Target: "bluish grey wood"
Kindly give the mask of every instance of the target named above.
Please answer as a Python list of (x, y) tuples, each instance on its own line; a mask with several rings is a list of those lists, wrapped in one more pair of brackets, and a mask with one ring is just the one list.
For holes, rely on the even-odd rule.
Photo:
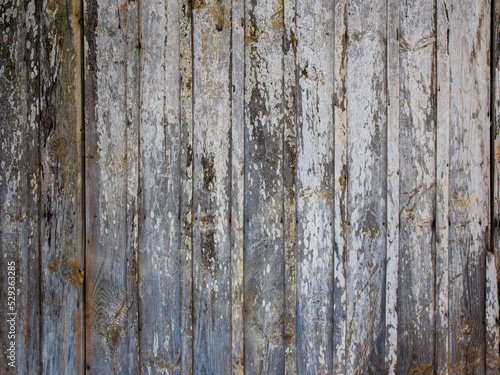
[(231, 17), (232, 25), (231, 45), (232, 49), (231, 62), (231, 84), (232, 88), (231, 99), (232, 118), (231, 123), (231, 161), (232, 165), (231, 174), (232, 181), (231, 190), (231, 278), (232, 308), (231, 314), (232, 322), (232, 375), (244, 375), (244, 332), (245, 328), (244, 323), (244, 254), (244, 185), (245, 181), (244, 166), (245, 147), (244, 96), (244, 78), (245, 74), (244, 63), (245, 38), (244, 27), (244, 1), (233, 0)]
[(402, 0), (400, 8), (399, 25), (400, 93), (399, 108), (400, 129), (398, 146), (400, 155), (399, 238), (398, 323), (398, 373), (406, 373), (431, 371), (434, 367), (435, 341), (434, 319), (435, 301), (435, 259), (436, 145), (436, 86), (435, 55), (436, 51), (435, 8), (433, 2), (410, 3)]
[(346, 258), (347, 268), (346, 294), (347, 306), (346, 373), (383, 373), (385, 365), (385, 320), (385, 294), (386, 212), (386, 131), (387, 127), (386, 56), (387, 15), (385, 1), (377, 0), (371, 2), (353, 1), (348, 4), (347, 27), (348, 32), (346, 93), (347, 109), (347, 250)]
[(42, 373), (50, 374), (57, 373), (84, 374), (84, 334), (83, 286), (84, 278), (83, 229), (82, 162), (82, 109), (81, 22), (82, 10), (80, 1), (62, 2), (43, 1), (40, 17), (41, 45), (40, 53), (41, 97), (40, 103), (41, 117), (40, 154), (41, 169), (41, 212), (42, 216), (41, 231), (41, 317)]
[[(222, 0), (84, 1), (84, 23), (79, 1), (0, 1), (0, 248), (0, 295), (8, 289), (8, 261), (16, 261), (17, 373), (161, 374), (370, 373), (498, 373), (498, 253), (499, 159), (499, 1), (316, 0)], [(5, 306), (0, 306), (0, 349), (7, 350)], [(0, 372), (12, 373), (3, 355)]]
[(192, 348), (193, 340), (193, 318), (192, 314), (193, 292), (193, 256), (192, 239), (193, 233), (192, 229), (193, 213), (192, 201), (193, 193), (193, 79), (192, 72), (193, 62), (192, 39), (192, 0), (181, 0), (180, 7), (179, 25), (180, 31), (179, 39), (180, 59), (179, 65), (180, 71), (180, 114), (181, 136), (181, 165), (180, 169), (182, 186), (180, 207), (181, 213), (181, 317), (181, 339), (182, 343), (181, 356), (181, 372), (185, 375), (192, 374), (193, 352)]
[(333, 257), (334, 250), (333, 225), (334, 209), (333, 205), (334, 141), (333, 113), (334, 55), (334, 10), (332, 1), (319, 1), (312, 8), (310, 2), (298, 0), (297, 5), (297, 115), (297, 151), (296, 155), (297, 175), (297, 360), (298, 373), (331, 373), (333, 369)]
[(347, 180), (348, 176), (347, 165), (347, 101), (346, 88), (348, 33), (347, 25), (348, 15), (348, 2), (344, 0), (337, 0), (333, 3), (335, 7), (334, 34), (334, 142), (334, 234), (335, 238), (334, 255), (334, 307), (333, 316), (334, 352), (333, 369), (338, 373), (345, 373), (346, 368), (347, 342), (347, 290), (346, 286), (347, 270)]
[(450, 22), (448, 44), (450, 64), (450, 79), (449, 188), (449, 286), (450, 358), (449, 371), (453, 373), (485, 373), (485, 252), (490, 243), (489, 174), (490, 140), (489, 93), (489, 71), (490, 1), (471, 2), (453, 1), (447, 3), (447, 15)]
[(139, 131), (140, 117), (139, 92), (140, 88), (139, 81), (140, 76), (139, 65), (140, 60), (139, 43), (139, 3), (135, 1), (120, 4), (121, 20), (126, 33), (126, 117), (127, 124), (126, 145), (126, 156), (123, 161), (126, 165), (126, 183), (127, 187), (126, 200), (126, 233), (128, 237), (125, 251), (126, 261), (127, 315), (127, 319), (124, 326), (127, 332), (128, 345), (127, 362), (127, 371), (131, 374), (138, 373), (140, 368), (139, 355), (139, 313), (137, 275), (138, 267), (140, 205), (139, 198)]
[(253, 374), (284, 373), (284, 329), (283, 325), (285, 272), (283, 228), (284, 202), (283, 177), (283, 138), (284, 132), (283, 91), (283, 4), (280, 0), (266, 0), (261, 2), (245, 1), (245, 175), (245, 225), (244, 229), (245, 243), (244, 263), (245, 277), (245, 372)]
[[(30, 374), (37, 371), (41, 366), (40, 337), (40, 225), (39, 205), (40, 201), (39, 139), (40, 125), (39, 87), (40, 79), (39, 48), (40, 29), (37, 22), (40, 10), (34, 1), (12, 2), (3, 0), (0, 4), (0, 149), (0, 253), (0, 294), (1, 298), (0, 313), (1, 317), (0, 328), (0, 372), (7, 374)], [(14, 321), (15, 333), (11, 331), (11, 323), (7, 320)], [(58, 297), (62, 290), (58, 290), (54, 292)]]
[(84, 3), (85, 15), (85, 142), (86, 270), (86, 372), (90, 374), (138, 373), (137, 271), (138, 175), (138, 108), (138, 26), (137, 3), (125, 1), (105, 3), (89, 0)]
[(491, 375), (500, 373), (499, 365), (500, 365), (499, 351), (500, 341), (499, 323), (500, 315), (498, 287), (500, 283), (499, 263), (500, 257), (500, 229), (499, 225), (500, 215), (500, 182), (499, 178), (500, 166), (500, 65), (500, 51), (498, 47), (500, 42), (500, 1), (493, 1), (492, 4), (492, 19), (493, 23), (490, 25), (493, 38), (491, 42), (492, 54), (491, 68), (492, 88), (491, 97), (492, 103), (492, 111), (491, 115), (493, 128), (490, 133), (492, 138), (491, 143), (492, 149), (490, 153), (492, 166), (491, 170), (493, 183), (491, 193), (493, 197), (492, 204), (491, 231), (492, 241), (492, 245), (486, 255), (486, 373)]
[[(41, 321), (42, 315), (40, 302), (42, 297), (40, 290), (42, 286), (40, 265), (41, 253), (40, 241), (42, 234), (41, 227), (45, 220), (40, 209), (42, 180), (42, 171), (40, 167), (40, 132), (43, 127), (41, 123), (41, 103), (43, 96), (41, 85), (41, 39), (44, 32), (37, 24), (37, 19), (41, 16), (41, 11), (36, 2), (24, 2), (24, 14), (17, 14), (19, 20), (25, 19), (25, 55), (17, 48), (22, 46), (22, 33), (18, 28), (20, 44), (10, 51), (17, 54), (17, 63), (22, 79), (18, 80), (18, 89), (21, 94), (18, 98), (20, 109), (17, 126), (18, 130), (24, 124), (24, 135), (17, 139), (18, 147), (22, 150), (19, 156), (24, 158), (22, 168), (18, 170), (22, 182), (19, 187), (25, 189), (23, 198), (18, 202), (25, 205), (25, 230), (19, 232), (19, 244), (24, 243), (22, 248), (27, 254), (19, 257), (17, 280), (22, 288), (17, 289), (19, 313), (18, 318), (19, 326), (16, 339), (23, 342), (23, 350), (17, 352), (18, 374), (28, 374), (38, 370), (43, 362), (43, 353), (39, 350), (43, 342), (41, 335)], [(82, 363), (83, 348), (81, 346), (75, 351), (76, 357), (72, 357), (63, 363), (69, 368), (74, 367), (74, 362)], [(74, 326), (68, 326), (67, 332), (71, 334), (77, 332), (83, 328), (78, 319), (78, 314), (82, 312), (82, 306), (77, 305), (76, 319)], [(67, 55), (65, 61), (70, 67), (71, 53)], [(81, 124), (78, 120), (72, 128), (75, 132)], [(69, 75), (68, 83), (76, 77)], [(26, 87), (20, 87), (26, 78)], [(24, 89), (26, 94), (25, 102), (22, 95)], [(12, 46), (9, 42), (4, 40), (5, 45)], [(81, 223), (81, 211), (77, 220)], [(82, 240), (81, 233), (77, 233), (77, 237)], [(59, 288), (55, 293), (63, 293)], [(79, 252), (83, 248), (79, 243)], [(1, 332), (0, 337), (6, 337)], [(3, 132), (0, 137), (4, 139)], [(77, 206), (82, 202), (76, 202)], [(82, 343), (78, 342), (77, 347)], [(79, 150), (77, 154), (81, 156)]]
[(387, 36), (387, 69), (388, 79), (387, 96), (387, 205), (386, 281), (385, 328), (385, 371), (389, 374), (395, 374), (398, 363), (398, 332), (399, 322), (398, 299), (399, 288), (398, 277), (400, 262), (399, 252), (400, 238), (400, 161), (401, 154), (400, 145), (400, 51), (399, 28), (401, 24), (400, 12), (402, 4), (400, 0), (389, 0), (387, 11)]
[(283, 157), (284, 221), (285, 270), (284, 303), (284, 334), (285, 374), (297, 374), (297, 312), (297, 262), (296, 203), (296, 136), (297, 132), (296, 79), (296, 0), (283, 0), (283, 21), (284, 25), (283, 48), (283, 64), (284, 86), (283, 98), (284, 102), (284, 140)]
[(193, 12), (193, 65), (194, 113), (193, 156), (194, 166), (193, 189), (193, 210), (194, 214), (193, 229), (193, 350), (196, 355), (193, 358), (193, 373), (203, 373), (226, 374), (231, 372), (232, 367), (231, 354), (231, 309), (231, 229), (230, 225), (232, 152), (231, 147), (231, 65), (231, 0), (219, 1), (195, 1)]
[(141, 117), (140, 130), (140, 167), (141, 217), (139, 231), (139, 308), (141, 372), (159, 374), (167, 372), (179, 375), (182, 361), (181, 340), (181, 242), (180, 230), (181, 220), (180, 202), (181, 186), (180, 115), (180, 62), (179, 29), (180, 3), (176, 0), (159, 0), (148, 2), (147, 6), (140, 5), (140, 33), (141, 55), (140, 78)]
[(448, 36), (450, 26), (447, 6), (445, 0), (438, 0), (436, 7), (437, 28), (436, 34), (437, 94), (436, 98), (437, 116), (436, 132), (437, 136), (436, 151), (436, 268), (436, 287), (435, 291), (436, 304), (435, 373), (440, 374), (448, 374), (449, 370), (449, 296), (448, 292), (449, 282), (449, 175), (450, 171), (449, 162), (450, 155), (449, 151), (450, 121), (450, 76), (449, 43)]

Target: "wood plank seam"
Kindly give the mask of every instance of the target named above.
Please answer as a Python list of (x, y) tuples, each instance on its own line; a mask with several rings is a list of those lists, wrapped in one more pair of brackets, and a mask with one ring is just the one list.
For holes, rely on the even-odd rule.
[[(80, 55), (79, 68), (81, 91), (80, 103), (81, 109), (81, 130), (81, 146), (80, 150), (81, 164), (81, 219), (82, 224), (81, 245), (81, 263), (83, 267), (84, 279), (87, 271), (86, 242), (86, 225), (87, 227), (86, 216), (87, 209), (86, 204), (86, 186), (85, 182), (86, 170), (85, 129), (85, 47), (85, 18), (84, 13), (85, 7), (85, 0), (80, 0), (80, 16), (79, 20), (80, 32)], [(86, 373), (87, 360), (86, 355), (86, 338), (87, 299), (86, 301), (87, 285), (85, 278), (81, 290), (81, 322), (82, 326), (81, 343), (81, 361), (79, 371), (82, 375)]]
[(500, 279), (499, 258), (499, 241), (500, 237), (499, 226), (499, 190), (500, 186), (498, 182), (499, 170), (499, 162), (497, 141), (499, 125), (498, 89), (499, 85), (499, 49), (500, 4), (499, 0), (491, 0), (490, 29), (490, 116), (491, 124), (490, 137), (490, 243), (486, 253), (486, 319), (486, 325), (485, 346), (486, 350), (485, 361), (485, 367), (488, 375), (498, 374), (500, 362), (499, 353), (500, 340), (499, 323), (499, 296), (498, 292)]

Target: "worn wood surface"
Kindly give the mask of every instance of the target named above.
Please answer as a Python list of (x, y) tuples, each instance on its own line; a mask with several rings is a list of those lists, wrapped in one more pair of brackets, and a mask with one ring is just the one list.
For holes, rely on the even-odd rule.
[(86, 372), (91, 374), (114, 373), (138, 373), (138, 333), (137, 312), (138, 306), (136, 281), (137, 231), (137, 214), (138, 132), (137, 111), (138, 107), (137, 70), (138, 59), (137, 46), (137, 8), (127, 2), (101, 2), (89, 1), (84, 3), (85, 39), (85, 130), (86, 256), (85, 282), (86, 290)]
[(41, 275), (41, 333), (42, 349), (42, 372), (47, 373), (83, 373), (84, 359), (82, 355), (84, 349), (82, 337), (84, 333), (83, 286), (84, 279), (83, 228), (82, 153), (82, 134), (83, 130), (82, 113), (81, 20), (82, 14), (81, 3), (77, 1), (65, 2), (43, 2), (40, 12), (40, 95), (40, 125), (41, 203), (40, 259)]
[(387, 18), (385, 1), (349, 1), (347, 13), (347, 61), (346, 84), (347, 118), (347, 174), (346, 277), (347, 330), (346, 345), (346, 373), (380, 373), (384, 371), (385, 363), (384, 359), (385, 337), (384, 325), (385, 299), (385, 260), (387, 235), (386, 224), (386, 175), (387, 99), (386, 42)]
[(387, 73), (390, 78), (387, 88), (388, 101), (387, 114), (387, 207), (386, 211), (387, 227), (386, 258), (386, 272), (385, 335), (385, 371), (391, 374), (396, 372), (398, 353), (398, 336), (399, 322), (398, 299), (399, 266), (400, 220), (400, 153), (405, 150), (400, 150), (400, 59), (399, 28), (401, 24), (401, 0), (392, 0), (388, 2), (387, 11), (388, 22), (387, 35)]
[(160, 373), (167, 370), (172, 373), (180, 373), (182, 359), (181, 352), (181, 297), (180, 209), (181, 177), (180, 162), (181, 158), (180, 147), (180, 76), (179, 1), (150, 1), (147, 7), (139, 3), (140, 47), (140, 99), (141, 103), (140, 120), (140, 200), (138, 277), (139, 283), (140, 366), (143, 373)]
[(231, 333), (232, 322), (231, 317), (232, 308), (231, 279), (231, 194), (232, 178), (231, 121), (232, 117), (231, 106), (231, 1), (207, 1), (195, 2), (193, 13), (193, 93), (194, 97), (193, 148), (194, 173), (193, 178), (193, 316), (193, 373), (230, 373), (232, 368)]
[(399, 244), (398, 301), (397, 305), (398, 321), (398, 348), (400, 360), (398, 362), (399, 373), (411, 373), (417, 371), (428, 371), (434, 367), (434, 328), (435, 278), (434, 268), (435, 260), (435, 217), (436, 153), (435, 60), (435, 48), (436, 42), (434, 5), (432, 2), (416, 3), (403, 1), (400, 6), (398, 39), (399, 45), (399, 144), (394, 146), (399, 148)]
[(347, 117), (346, 77), (347, 71), (347, 26), (348, 6), (347, 1), (336, 0), (334, 12), (334, 90), (333, 94), (334, 100), (334, 199), (334, 234), (335, 238), (334, 255), (334, 309), (333, 316), (334, 352), (333, 367), (336, 373), (345, 373), (346, 367), (346, 358), (348, 354), (346, 350), (347, 330), (347, 291), (346, 287), (347, 269), (346, 259), (348, 246), (347, 239)]
[[(499, 303), (498, 299), (500, 127), (500, 1), (443, 0), (344, 0), (307, 2), (303, 0), (155, 0), (18, 1), (0, 0), (0, 293), (1, 373), (40, 374), (379, 374), (497, 374), (499, 370)], [(16, 367), (11, 369), (7, 355), (9, 263), (14, 261), (16, 277)]]
[[(1, 38), (0, 53), (0, 249), (1, 253), (0, 262), (0, 312), (1, 316), (0, 329), (1, 345), (0, 372), (7, 374), (29, 374), (37, 371), (41, 365), (41, 331), (42, 317), (40, 313), (41, 292), (40, 273), (40, 228), (46, 220), (40, 216), (40, 182), (41, 176), (39, 135), (41, 130), (40, 121), (40, 51), (39, 46), (41, 30), (37, 22), (40, 10), (34, 2), (21, 2), (1, 1), (0, 6), (0, 34)], [(60, 283), (57, 287), (57, 295), (61, 296), (62, 288)], [(50, 323), (57, 321), (57, 317), (51, 316)], [(57, 217), (64, 225), (63, 217)]]
[(435, 341), (436, 349), (435, 368), (437, 374), (447, 374), (449, 370), (449, 352), (450, 338), (448, 309), (449, 305), (448, 296), (448, 289), (450, 277), (449, 272), (449, 204), (450, 152), (449, 148), (450, 128), (450, 54), (448, 41), (450, 24), (448, 13), (448, 6), (444, 0), (437, 3), (436, 12), (437, 22), (436, 39), (437, 89), (436, 102), (437, 114), (436, 133), (437, 137), (436, 152), (436, 275), (436, 336)]
[(244, 166), (245, 154), (245, 111), (244, 98), (245, 54), (244, 1), (232, 0), (231, 19), (232, 30), (231, 39), (231, 112), (231, 212), (230, 216), (231, 234), (231, 291), (232, 295), (231, 306), (231, 314), (232, 324), (231, 328), (232, 374), (239, 375), (244, 375), (244, 353), (245, 349), (244, 342), (244, 302), (245, 298), (244, 289), (244, 204), (245, 198), (244, 194), (245, 174)]
[(449, 371), (457, 373), (470, 372), (485, 373), (485, 252), (490, 243), (489, 192), (490, 126), (489, 103), (489, 47), (490, 13), (489, 2), (483, 1), (467, 4), (460, 1), (453, 1), (448, 7), (449, 26), (450, 90), (449, 177), (449, 304), (450, 352)]
[(448, 313), (449, 303), (448, 295), (449, 277), (449, 173), (449, 156), (450, 116), (449, 107), (450, 103), (449, 46), (448, 42), (450, 26), (447, 3), (443, 0), (436, 4), (436, 19), (437, 23), (436, 38), (436, 61), (437, 69), (436, 73), (437, 81), (436, 108), (437, 112), (436, 133), (436, 216), (436, 255), (435, 272), (436, 278), (435, 283), (435, 314), (436, 329), (435, 334), (435, 373), (440, 374), (447, 374), (449, 370), (449, 317)]
[(285, 268), (284, 255), (283, 220), (284, 206), (283, 169), (284, 115), (282, 98), (283, 91), (283, 2), (279, 0), (268, 0), (260, 2), (250, 0), (245, 2), (245, 133), (245, 194), (244, 259), (245, 327), (245, 372), (255, 373), (284, 372), (284, 272)]
[(193, 294), (193, 274), (192, 269), (193, 265), (192, 246), (193, 233), (192, 229), (193, 213), (192, 201), (193, 197), (193, 68), (192, 31), (192, 2), (188, 0), (183, 0), (178, 8), (180, 12), (179, 19), (180, 30), (179, 35), (180, 100), (181, 152), (180, 164), (181, 182), (181, 198), (180, 209), (181, 221), (180, 238), (181, 293), (181, 374), (192, 374), (193, 352), (192, 348), (193, 342), (193, 316), (192, 312)]
[(297, 22), (296, 26), (297, 48), (296, 64), (297, 72), (297, 146), (296, 154), (297, 226), (297, 373), (331, 373), (333, 369), (333, 286), (333, 173), (334, 142), (333, 129), (334, 39), (333, 32), (334, 18), (333, 3), (329, 1), (320, 1), (313, 8), (308, 1), (298, 1), (296, 12)]
[(492, 198), (491, 203), (491, 235), (492, 239), (491, 246), (486, 253), (486, 374), (496, 374), (500, 372), (499, 348), (500, 344), (500, 332), (499, 328), (500, 320), (499, 292), (500, 278), (500, 167), (500, 45), (500, 1), (492, 1), (491, 29), (493, 38), (490, 45), (491, 53), (490, 67), (491, 71), (491, 82), (490, 103), (492, 124), (490, 144), (491, 148), (490, 155), (492, 186), (490, 186)]
[(296, 139), (297, 135), (296, 122), (297, 111), (296, 100), (297, 93), (296, 88), (297, 83), (296, 56), (296, 0), (283, 0), (283, 25), (284, 29), (283, 42), (283, 94), (284, 116), (283, 175), (284, 204), (283, 208), (284, 212), (283, 224), (285, 268), (284, 305), (284, 312), (283, 316), (284, 326), (285, 374), (297, 374), (297, 308), (297, 249), (296, 245), (297, 239), (296, 226), (297, 222), (296, 211)]

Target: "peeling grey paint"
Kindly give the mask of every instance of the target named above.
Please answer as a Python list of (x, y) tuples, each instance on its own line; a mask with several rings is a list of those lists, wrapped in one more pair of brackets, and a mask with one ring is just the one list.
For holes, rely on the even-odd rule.
[[(411, 2), (399, 0), (308, 2), (301, 0), (156, 0), (151, 2), (88, 0), (77, 2), (0, 1), (0, 247), (0, 287), (7, 288), (7, 261), (16, 260), (18, 320), (16, 346), (19, 373), (235, 374), (498, 373), (498, 190), (498, 76), (499, 2), (446, 0)], [(4, 356), (0, 359), (1, 373), (11, 373)], [(4, 337), (8, 326), (0, 322), (0, 337)]]

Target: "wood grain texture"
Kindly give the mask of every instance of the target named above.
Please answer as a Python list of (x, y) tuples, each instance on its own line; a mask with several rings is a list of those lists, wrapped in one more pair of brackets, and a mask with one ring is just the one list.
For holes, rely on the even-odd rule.
[(450, 22), (449, 36), (450, 80), (450, 141), (449, 151), (450, 159), (449, 208), (450, 221), (449, 236), (449, 272), (450, 372), (485, 373), (485, 325), (485, 252), (490, 240), (489, 203), (489, 159), (490, 155), (489, 134), (489, 77), (488, 73), (490, 8), (488, 0), (468, 4), (458, 1), (447, 3), (448, 15)]
[(86, 234), (86, 335), (87, 374), (138, 373), (138, 340), (136, 271), (138, 206), (137, 198), (138, 164), (138, 57), (137, 8), (135, 3), (121, 2), (100, 2), (88, 1), (84, 3), (85, 15), (85, 86)]
[(285, 266), (284, 305), (284, 334), (285, 374), (297, 374), (297, 267), (296, 196), (296, 148), (297, 126), (296, 87), (297, 83), (296, 56), (296, 0), (283, 0), (283, 24), (284, 28), (283, 43), (283, 60), (284, 90), (283, 94), (284, 106), (284, 137), (283, 162), (284, 216), (283, 220), (284, 226), (283, 232), (284, 236)]
[(245, 153), (245, 122), (244, 113), (245, 109), (244, 98), (245, 54), (244, 1), (233, 0), (231, 17), (232, 25), (231, 45), (232, 49), (231, 60), (231, 142), (231, 221), (231, 279), (232, 307), (231, 314), (232, 324), (231, 328), (232, 334), (232, 374), (239, 375), (244, 375), (244, 343), (245, 333), (244, 318), (245, 314), (244, 309), (244, 231), (244, 195), (245, 171), (244, 167)]
[(140, 43), (141, 47), (140, 84), (141, 115), (140, 126), (140, 171), (141, 215), (139, 233), (139, 308), (141, 372), (180, 374), (182, 360), (181, 345), (181, 296), (180, 207), (181, 181), (180, 120), (179, 116), (180, 100), (180, 60), (179, 29), (180, 3), (175, 0), (160, 0), (150, 2), (145, 6), (140, 6)]
[(418, 371), (430, 371), (434, 366), (434, 331), (435, 275), (434, 271), (435, 257), (435, 218), (436, 143), (435, 70), (435, 11), (433, 2), (411, 3), (403, 1), (400, 8), (399, 47), (400, 70), (399, 131), (400, 176), (399, 219), (399, 258), (398, 303), (398, 329), (399, 373), (410, 373)]
[(491, 147), (492, 179), (493, 183), (491, 187), (492, 201), (492, 234), (492, 246), (486, 254), (486, 374), (496, 374), (500, 372), (499, 366), (500, 364), (499, 350), (500, 342), (500, 333), (499, 329), (500, 317), (499, 296), (498, 291), (500, 283), (499, 263), (500, 257), (500, 253), (499, 249), (500, 243), (500, 182), (499, 178), (500, 166), (500, 62), (500, 52), (499, 48), (500, 44), (500, 1), (492, 1), (492, 24), (491, 24), (493, 40), (491, 41), (492, 57), (490, 64), (492, 82), (491, 103), (492, 114)]
[(284, 371), (284, 332), (283, 322), (284, 300), (284, 269), (283, 208), (284, 200), (283, 177), (283, 153), (284, 119), (282, 96), (283, 96), (283, 2), (279, 0), (258, 1), (250, 0), (245, 2), (245, 162), (245, 224), (244, 228), (245, 244), (244, 254), (245, 288), (245, 372), (263, 374), (271, 372), (280, 373)]
[(329, 1), (316, 2), (313, 7), (308, 1), (297, 1), (297, 93), (297, 150), (296, 154), (297, 172), (297, 350), (297, 368), (299, 373), (331, 373), (333, 369), (333, 243), (333, 158), (334, 154), (333, 101), (334, 66), (333, 62), (334, 44), (333, 28), (334, 24), (333, 2)]
[(436, 38), (437, 91), (436, 98), (437, 121), (436, 126), (436, 243), (436, 260), (435, 309), (436, 313), (435, 320), (436, 324), (435, 341), (435, 373), (440, 374), (448, 374), (449, 370), (449, 301), (448, 289), (449, 284), (449, 195), (450, 169), (449, 165), (450, 155), (449, 144), (450, 130), (450, 83), (449, 32), (450, 25), (447, 6), (445, 0), (439, 0), (436, 5), (436, 19), (437, 23)]
[(193, 358), (193, 373), (230, 373), (232, 368), (231, 351), (232, 306), (231, 281), (231, 188), (232, 184), (231, 141), (232, 133), (231, 90), (231, 0), (195, 2), (193, 13), (193, 42), (194, 124), (193, 147), (194, 172), (193, 183), (193, 208), (194, 212), (193, 231), (193, 328), (194, 332), (193, 351), (197, 354)]
[[(34, 1), (12, 2), (3, 0), (0, 4), (0, 35), (2, 42), (0, 46), (0, 250), (2, 254), (0, 258), (1, 317), (0, 330), (1, 343), (0, 372), (7, 374), (28, 374), (38, 371), (41, 365), (40, 310), (40, 217), (39, 213), (40, 181), (39, 157), (40, 107), (39, 97), (40, 81), (39, 47), (40, 29), (37, 23), (40, 9)], [(10, 328), (15, 328), (15, 334)], [(60, 290), (55, 293), (59, 296)]]
[(126, 7), (122, 2), (121, 7), (122, 21), (126, 30), (126, 45), (127, 51), (125, 63), (126, 67), (126, 123), (127, 127), (126, 142), (126, 153), (123, 161), (126, 165), (126, 226), (124, 230), (127, 236), (127, 244), (124, 250), (126, 262), (125, 270), (126, 274), (127, 302), (128, 313), (125, 325), (128, 341), (128, 366), (126, 370), (131, 374), (139, 372), (140, 367), (139, 356), (140, 343), (139, 334), (139, 320), (138, 285), (137, 281), (138, 267), (140, 204), (139, 199), (139, 163), (140, 155), (139, 144), (140, 108), (139, 94), (140, 90), (139, 79), (140, 75), (139, 66), (140, 59), (139, 48), (139, 2), (128, 2)]
[(84, 374), (84, 351), (82, 336), (84, 332), (83, 288), (84, 276), (83, 232), (82, 161), (82, 111), (81, 22), (82, 10), (80, 1), (64, 2), (43, 2), (41, 10), (41, 51), (40, 55), (41, 93), (40, 107), (41, 111), (40, 158), (42, 172), (41, 181), (41, 286), (41, 315), (42, 373), (65, 373)]
[(334, 306), (333, 317), (334, 351), (333, 368), (337, 373), (346, 374), (347, 340), (347, 290), (346, 286), (347, 276), (347, 252), (348, 248), (347, 237), (347, 180), (348, 176), (347, 165), (347, 140), (347, 59), (348, 35), (347, 23), (348, 19), (348, 2), (344, 0), (336, 0), (334, 4), (335, 8), (334, 33), (334, 135), (334, 238), (335, 243), (334, 250)]
[(347, 312), (346, 373), (380, 373), (384, 371), (385, 332), (383, 328), (385, 323), (385, 291), (386, 215), (386, 115), (387, 105), (386, 82), (386, 32), (387, 18), (385, 1), (353, 1), (348, 4), (348, 32), (346, 93), (347, 99), (347, 230)]
[(193, 215), (193, 208), (192, 204), (193, 198), (193, 61), (192, 38), (192, 2), (188, 0), (181, 0), (180, 5), (179, 27), (180, 31), (179, 38), (180, 60), (179, 64), (180, 72), (180, 99), (181, 153), (180, 168), (182, 189), (180, 206), (181, 214), (180, 250), (181, 284), (181, 374), (192, 374), (193, 352), (192, 348), (193, 342), (193, 318), (192, 314), (193, 292), (193, 233), (192, 229)]
[(397, 374), (398, 360), (398, 344), (399, 314), (398, 305), (400, 257), (400, 172), (402, 170), (400, 162), (401, 152), (400, 145), (400, 48), (399, 29), (401, 25), (401, 0), (390, 0), (387, 4), (387, 67), (388, 81), (387, 93), (388, 97), (387, 108), (387, 226), (386, 259), (386, 284), (385, 325), (385, 371), (389, 374)]
[(16, 261), (17, 369), (10, 369), (5, 355), (0, 358), (0, 373), (179, 374), (362, 374), (499, 373), (499, 262), (500, 79), (500, 1), (429, 0), (416, 2), (404, 0), (261, 0), (117, 0), (76, 0), (0, 1), (0, 275), (0, 348), (6, 353), (8, 269), (9, 262)]
[[(42, 315), (41, 308), (41, 298), (40, 261), (41, 257), (40, 240), (42, 234), (40, 228), (43, 218), (40, 208), (40, 199), (41, 187), (40, 180), (42, 173), (40, 166), (40, 141), (41, 99), (42, 95), (40, 76), (41, 65), (40, 60), (41, 37), (43, 32), (36, 23), (37, 17), (40, 17), (40, 9), (36, 2), (24, 2), (25, 9), (24, 14), (18, 17), (25, 20), (25, 54), (24, 58), (26, 83), (25, 89), (26, 95), (25, 107), (21, 104), (25, 120), (24, 141), (18, 138), (19, 146), (24, 147), (25, 163), (23, 169), (19, 170), (22, 174), (26, 173), (24, 185), (26, 190), (24, 200), (20, 201), (24, 204), (26, 215), (25, 219), (26, 225), (24, 242), (27, 253), (19, 267), (19, 270), (26, 270), (17, 274), (21, 283), (21, 296), (18, 288), (18, 302), (21, 302), (22, 309), (18, 317), (24, 321), (19, 320), (19, 333), (17, 337), (23, 339), (23, 349), (18, 357), (18, 374), (28, 374), (39, 369), (44, 360), (43, 355), (39, 349), (43, 340), (41, 336)], [(83, 326), (79, 326), (78, 322), (67, 331), (81, 330)], [(82, 351), (77, 350), (77, 361), (81, 359)], [(16, 50), (20, 59), (23, 54)], [(68, 362), (75, 361), (72, 357)], [(24, 69), (20, 66), (20, 71)]]

